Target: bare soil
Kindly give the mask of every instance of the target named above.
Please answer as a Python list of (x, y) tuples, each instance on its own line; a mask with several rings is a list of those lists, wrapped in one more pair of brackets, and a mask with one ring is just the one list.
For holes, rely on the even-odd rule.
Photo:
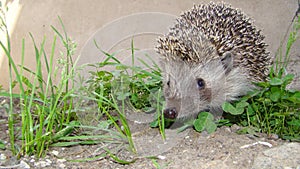
[[(102, 168), (134, 168), (138, 169), (164, 168), (182, 168), (186, 169), (193, 168), (228, 168), (233, 169), (248, 168), (252, 168), (256, 157), (264, 151), (284, 144), (287, 142), (276, 138), (270, 138), (263, 134), (261, 136), (243, 135), (235, 134), (239, 127), (237, 126), (218, 128), (216, 132), (210, 135), (205, 132), (199, 133), (195, 131), (191, 128), (179, 133), (174, 129), (165, 130), (167, 138), (164, 142), (157, 129), (150, 128), (148, 124), (138, 124), (131, 122), (134, 143), (138, 153), (136, 154), (131, 153), (125, 149), (126, 145), (122, 151), (116, 153), (119, 158), (130, 161), (131, 160), (136, 160), (132, 163), (126, 165), (117, 163), (111, 157), (99, 157), (101, 147), (106, 146), (101, 144), (93, 145), (87, 145), (68, 147), (50, 147), (46, 156), (38, 160), (33, 157), (22, 157), (18, 159), (12, 155), (9, 149), (9, 144), (7, 120), (7, 115), (3, 107), (0, 111), (1, 122), (0, 120), (0, 140), (7, 142), (7, 148), (4, 150), (0, 150), (0, 168), (65, 168), (69, 169)], [(94, 158), (98, 158), (85, 162), (75, 162), (71, 160), (88, 158)]]

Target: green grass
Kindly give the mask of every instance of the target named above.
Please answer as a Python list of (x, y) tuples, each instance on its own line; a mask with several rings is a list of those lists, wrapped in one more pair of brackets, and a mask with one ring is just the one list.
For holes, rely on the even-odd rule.
[[(8, 120), (11, 148), (12, 152), (18, 156), (34, 154), (38, 157), (44, 155), (50, 144), (54, 142), (58, 132), (59, 133), (69, 127), (65, 125), (77, 117), (70, 111), (73, 109), (73, 99), (71, 96), (75, 90), (71, 90), (67, 87), (75, 85), (73, 79), (75, 74), (74, 71), (75, 65), (71, 61), (72, 54), (67, 54), (65, 62), (58, 67), (54, 67), (54, 58), (57, 36), (60, 37), (67, 51), (72, 51), (68, 46), (75, 47), (73, 43), (67, 37), (63, 37), (57, 30), (53, 28), (56, 34), (53, 39), (52, 44), (51, 51), (49, 55), (45, 52), (45, 46), (46, 38), (43, 39), (40, 45), (35, 42), (32, 34), (30, 34), (34, 47), (35, 55), (35, 70), (31, 70), (24, 65), (25, 55), (25, 39), (22, 40), (21, 64), (17, 65), (14, 61), (13, 57), (11, 54), (11, 44), (9, 35), (7, 29), (5, 17), (1, 17), (2, 28), (6, 34), (6, 43), (1, 41), (0, 44), (9, 62), (9, 91), (0, 93), (1, 96), (5, 96), (10, 98), (8, 112), (9, 116)], [(16, 99), (19, 99), (21, 114), (16, 114), (13, 108), (14, 106), (12, 101)], [(59, 83), (55, 86), (53, 82), (55, 78), (59, 78)], [(46, 67), (46, 75), (41, 74), (43, 66)], [(21, 136), (15, 135), (20, 126)], [(20, 145), (15, 144), (15, 140), (21, 140), (22, 144)], [(19, 93), (14, 93), (14, 88), (18, 87)], [(29, 74), (28, 77), (24, 76), (25, 72)], [(18, 125), (17, 121), (21, 121), (21, 125)], [(64, 31), (64, 26), (61, 21), (61, 25)], [(14, 76), (17, 80), (12, 80)], [(57, 75), (59, 71), (61, 74)]]

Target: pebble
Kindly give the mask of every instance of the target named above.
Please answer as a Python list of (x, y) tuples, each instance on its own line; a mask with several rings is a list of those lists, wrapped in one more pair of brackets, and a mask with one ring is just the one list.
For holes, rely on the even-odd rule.
[(54, 149), (51, 153), (56, 156), (58, 156), (59, 152), (55, 150)]
[(6, 160), (7, 159), (6, 155), (2, 154), (0, 154), (0, 160)]
[(166, 156), (158, 155), (157, 158), (162, 160), (166, 159)]
[(25, 161), (21, 160), (19, 166), (20, 168), (25, 169), (30, 169), (30, 167)]
[(57, 162), (60, 163), (66, 162), (66, 159), (57, 159)]
[(58, 165), (58, 168), (63, 169), (67, 166), (66, 165), (62, 163)]
[[(47, 159), (46, 161), (39, 161), (34, 164), (36, 167), (42, 167), (43, 168), (51, 165), (52, 162), (51, 161)], [(50, 162), (49, 163), (49, 161), (50, 161)]]

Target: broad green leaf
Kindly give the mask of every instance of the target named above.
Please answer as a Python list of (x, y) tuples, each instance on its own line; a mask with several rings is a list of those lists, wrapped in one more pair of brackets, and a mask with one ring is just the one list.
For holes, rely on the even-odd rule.
[(222, 106), (222, 108), (225, 112), (233, 114), (232, 113), (234, 114), (236, 112), (236, 108), (230, 103), (229, 102), (225, 102)]
[(270, 85), (277, 86), (275, 85), (280, 85), (284, 82), (282, 80), (276, 77), (272, 78), (270, 81)]
[(256, 85), (260, 87), (265, 88), (269, 87), (269, 83), (265, 82), (259, 82), (254, 84), (256, 84)]
[(207, 112), (201, 112), (198, 116), (198, 117), (194, 122), (194, 126), (196, 131), (200, 132), (204, 130), (205, 129), (206, 129), (208, 133), (211, 133), (215, 131), (217, 127), (213, 120), (214, 118), (212, 114)]
[(235, 106), (237, 107), (234, 107), (231, 103), (225, 102), (222, 106), (222, 107), (224, 111), (233, 115), (239, 115), (243, 113), (244, 112), (244, 108), (249, 105), (247, 102), (244, 101), (240, 102)]
[(300, 92), (297, 92), (292, 96), (287, 99), (289, 100), (296, 104), (300, 104)]
[(244, 101), (240, 102), (236, 105), (236, 110), (235, 114), (238, 115), (243, 113), (245, 108), (246, 107), (250, 104), (249, 103)]
[(280, 98), (281, 96), (281, 92), (280, 91), (276, 91), (278, 92), (271, 93), (270, 98), (273, 102), (277, 102)]
[(283, 82), (287, 83), (288, 84), (294, 79), (294, 75), (292, 74), (288, 74), (282, 78)]
[(271, 89), (271, 92), (276, 92), (281, 91), (280, 87), (276, 86), (272, 86), (274, 87), (271, 87), (270, 91)]
[(209, 134), (213, 133), (215, 130), (216, 132), (217, 126), (214, 121), (207, 121), (206, 128), (206, 129), (208, 133)]
[(194, 122), (194, 127), (196, 131), (201, 132), (205, 129), (205, 122), (202, 121), (202, 119), (196, 119)]
[(249, 105), (249, 103), (244, 101), (243, 102), (239, 102), (236, 107), (239, 108), (244, 108)]

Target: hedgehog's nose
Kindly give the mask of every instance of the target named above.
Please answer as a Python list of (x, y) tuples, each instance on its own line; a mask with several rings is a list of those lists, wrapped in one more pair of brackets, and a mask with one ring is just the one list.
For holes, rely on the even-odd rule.
[(164, 111), (164, 117), (170, 119), (175, 119), (177, 116), (178, 115), (175, 107), (170, 107), (172, 108), (166, 108)]

